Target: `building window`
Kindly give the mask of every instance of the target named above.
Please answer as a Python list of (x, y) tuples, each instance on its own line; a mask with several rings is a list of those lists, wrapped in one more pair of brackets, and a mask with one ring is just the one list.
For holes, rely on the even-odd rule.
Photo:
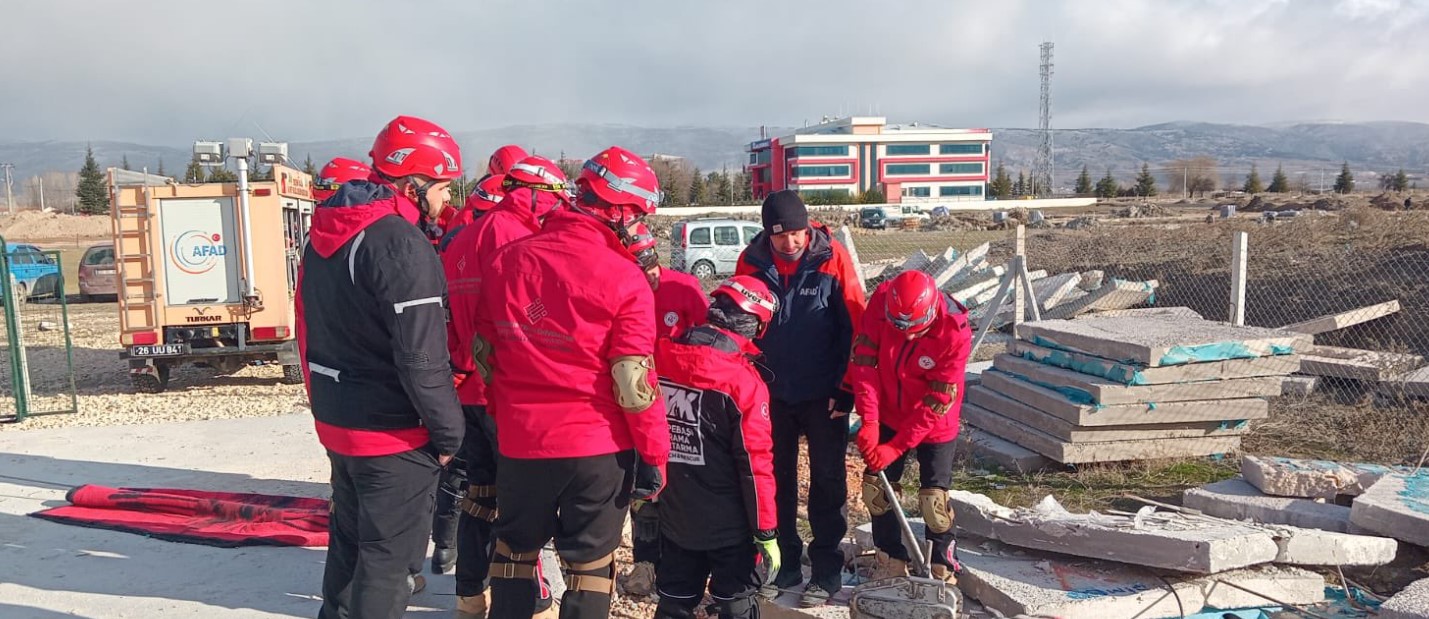
[(960, 143), (958, 144), (943, 144), (939, 145), (939, 153), (942, 155), (980, 155), (985, 153), (985, 145), (981, 143)]
[(965, 186), (942, 186), (939, 190), (939, 195), (943, 197), (976, 196), (982, 195), (984, 188), (980, 185), (967, 185)]
[(846, 165), (825, 165), (821, 166), (809, 165), (804, 165), (794, 166), (792, 172), (793, 178), (819, 177), (846, 177), (851, 175), (851, 166)]
[(931, 164), (887, 164), (885, 170), (885, 174), (890, 175), (929, 175), (931, 172)]
[(886, 146), (886, 152), (888, 156), (909, 155), (929, 155), (931, 151), (931, 146), (927, 144), (890, 144)]
[(980, 162), (975, 163), (944, 163), (939, 165), (939, 173), (945, 175), (980, 175), (984, 173), (984, 164)]
[(848, 156), (848, 145), (837, 145), (835, 146), (799, 146), (794, 149), (794, 157), (830, 157), (832, 156), (844, 157)]
[(902, 193), (902, 195), (906, 197), (931, 197), (931, 187), (904, 187)]
[(758, 164), (767, 164), (771, 162), (772, 155), (770, 150), (763, 150), (753, 154), (753, 163)]

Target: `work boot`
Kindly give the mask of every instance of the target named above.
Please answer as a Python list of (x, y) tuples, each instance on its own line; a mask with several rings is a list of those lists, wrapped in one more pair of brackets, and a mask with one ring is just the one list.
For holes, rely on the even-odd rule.
[(955, 572), (947, 566), (939, 564), (933, 564), (930, 571), (933, 579), (945, 581), (948, 585), (956, 585), (957, 581)]
[(812, 608), (824, 605), (828, 602), (832, 594), (820, 585), (816, 583), (809, 583), (804, 589), (799, 601), (800, 608)]
[(908, 562), (906, 561), (894, 558), (882, 551), (877, 551), (877, 562), (873, 571), (870, 577), (871, 580), (879, 580), (888, 578), (905, 577), (908, 575)]
[(424, 590), (426, 586), (426, 579), (420, 574), (409, 574), (408, 581), (411, 592), (414, 595)]
[(791, 566), (786, 564), (771, 581), (761, 587), (759, 594), (769, 600), (773, 600), (778, 597), (785, 591), (791, 590), (803, 583), (803, 574), (797, 565)]
[(458, 596), (455, 619), (486, 619), (488, 610), (488, 599), (490, 594), (488, 590), (479, 595), (471, 596)]
[(639, 562), (634, 564), (630, 570), (621, 581), (622, 590), (628, 595), (644, 597), (655, 594), (655, 576), (653, 563), (648, 562)]
[(433, 554), (431, 565), (431, 571), (435, 574), (446, 574), (454, 571), (457, 559), (457, 550), (454, 548), (437, 548)]

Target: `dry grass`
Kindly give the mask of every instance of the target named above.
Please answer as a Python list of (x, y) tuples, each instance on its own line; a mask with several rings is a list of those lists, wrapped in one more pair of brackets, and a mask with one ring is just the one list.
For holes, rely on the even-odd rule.
[(1046, 471), (1024, 475), (1009, 474), (961, 467), (955, 473), (954, 486), (959, 489), (985, 494), (1001, 504), (1011, 506), (1031, 506), (1050, 494), (1071, 511), (1119, 509), (1135, 509), (1144, 505), (1126, 497), (1129, 493), (1161, 502), (1180, 504), (1181, 491), (1232, 477), (1238, 473), (1238, 460), (1231, 458), (1187, 458), (1087, 465), (1064, 471)]
[(1272, 413), (1270, 418), (1257, 424), (1254, 431), (1244, 437), (1243, 448), (1248, 452), (1290, 457), (1301, 457), (1377, 463), (1386, 465), (1415, 464), (1429, 443), (1429, 404), (1422, 402), (1374, 402), (1375, 396), (1358, 392), (1351, 384), (1327, 386), (1328, 393), (1317, 393), (1308, 398), (1284, 397), (1272, 400)]

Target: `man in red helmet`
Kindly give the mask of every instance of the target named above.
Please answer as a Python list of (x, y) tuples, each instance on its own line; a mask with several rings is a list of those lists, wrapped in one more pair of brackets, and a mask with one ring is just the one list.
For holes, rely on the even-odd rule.
[(530, 156), (523, 147), (513, 144), (509, 144), (498, 148), (493, 152), (488, 161), (487, 174), (491, 176), (504, 176), (512, 166)]
[(487, 173), (476, 181), (461, 208), (444, 211), (441, 223), (443, 236), (438, 245), (440, 251), (444, 251), (446, 246), (460, 229), (491, 210), (501, 200), (504, 193), (502, 186), (507, 170), (528, 156), (524, 149), (516, 145), (506, 145), (497, 149), (488, 160)]
[[(698, 279), (690, 275), (670, 269), (664, 269), (659, 263), (656, 238), (645, 223), (640, 222), (631, 229), (628, 249), (642, 269), (655, 295), (657, 337), (662, 340), (675, 337), (687, 329), (704, 321), (709, 304)], [(632, 537), (634, 565), (621, 581), (624, 592), (634, 595), (646, 596), (654, 594), (655, 565), (660, 553), (658, 502), (643, 502), (632, 510)]]
[(331, 460), (332, 510), (320, 619), (394, 619), (402, 615), (413, 587), (409, 569), (424, 559), (438, 475), (463, 444), (464, 425), (451, 376), (445, 341), (446, 288), (438, 259), (416, 223), (435, 214), (448, 198), (450, 181), (461, 174), (460, 151), (448, 133), (429, 121), (405, 116), (394, 119), (379, 134), (371, 151), (375, 172), (369, 179), (348, 181), (315, 210), (309, 240), (300, 268), (297, 298), (297, 337), (317, 433)]
[(920, 482), (919, 501), (927, 539), (933, 543), (932, 575), (953, 584), (958, 566), (954, 553), (953, 518), (946, 494), (952, 483), (954, 441), (958, 433), (966, 364), (972, 343), (966, 308), (939, 291), (933, 278), (919, 271), (907, 271), (881, 285), (873, 295), (854, 340), (850, 369), (858, 410), (864, 422), (854, 441), (868, 466), (863, 485), (863, 500), (872, 516), (873, 535), (878, 551), (877, 578), (907, 575), (908, 553), (903, 543), (896, 514), (898, 499), (886, 495), (876, 473), (883, 470), (897, 492), (909, 451), (917, 452)]
[(778, 301), (762, 282), (750, 276), (735, 276), (714, 289), (706, 323), (659, 342), (657, 360), (671, 434), (670, 475), (677, 480), (660, 496), (661, 555), (656, 574), (660, 600), (654, 616), (658, 619), (690, 619), (707, 591), (719, 606), (721, 619), (755, 619), (760, 614), (754, 597), (761, 583), (756, 564), (761, 560), (769, 574), (777, 573), (780, 567), (768, 391), (752, 360), (760, 354), (751, 341), (761, 335), (776, 314)]
[(339, 157), (333, 159), (323, 166), (313, 184), (313, 193), (315, 201), (319, 203), (323, 202), (333, 195), (342, 184), (354, 180), (365, 180), (371, 176), (372, 171), (369, 166), (361, 162), (347, 158)]
[[(735, 272), (760, 278), (780, 300), (781, 310), (758, 343), (774, 378), (770, 383), (776, 478), (778, 485), (781, 550), (786, 557), (800, 557), (804, 546), (797, 527), (799, 437), (806, 437), (810, 475), (806, 512), (813, 538), (807, 546), (812, 575), (801, 599), (802, 606), (822, 605), (842, 587), (843, 554), (838, 546), (847, 533), (847, 487), (845, 462), (849, 430), (847, 413), (852, 409), (853, 395), (844, 378), (854, 329), (859, 324), (866, 303), (849, 254), (825, 226), (809, 220), (807, 209), (797, 192), (786, 190), (771, 193), (760, 208), (763, 230), (741, 254)], [(792, 589), (804, 581), (797, 561), (790, 561), (772, 583), (774, 589)]]
[[(567, 203), (566, 180), (559, 168), (546, 158), (531, 156), (514, 165), (505, 177), (507, 197), (488, 214), (460, 230), (441, 257), (450, 290), (451, 320), (448, 325), (448, 347), (459, 384), (458, 393), (466, 419), (466, 439), (462, 453), (467, 465), (468, 486), (461, 504), (462, 512), (457, 538), (457, 619), (485, 618), (487, 607), (486, 590), (495, 539), (491, 530), (497, 514), (497, 437), (494, 421), (487, 411), (486, 383), (479, 375), (471, 347), (476, 335), (476, 311), (481, 304), (480, 287), (493, 255), (502, 247), (538, 232), (548, 214)], [(537, 610), (544, 610), (553, 604), (548, 587), (538, 586)]]
[(551, 212), (541, 231), (498, 250), (482, 280), (473, 350), (478, 373), (489, 378), (487, 398), (497, 429), (500, 455), (497, 476), (500, 509), (496, 523), (497, 542), (491, 570), (492, 618), (501, 619), (529, 618), (536, 595), (536, 557), (552, 537), (566, 573), (567, 590), (560, 605), (563, 618), (608, 617), (615, 577), (614, 555), (630, 501), (654, 498), (663, 485), (670, 438), (653, 366), (655, 331), (653, 294), (623, 242), (631, 225), (654, 211), (661, 200), (658, 179), (645, 161), (625, 149), (613, 146), (587, 161), (577, 182), (579, 196), (570, 208)]

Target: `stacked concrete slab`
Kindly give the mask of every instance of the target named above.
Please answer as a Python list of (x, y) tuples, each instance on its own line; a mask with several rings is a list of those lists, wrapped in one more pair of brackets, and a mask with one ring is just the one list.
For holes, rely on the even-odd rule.
[(992, 368), (982, 373), (979, 384), (969, 387), (962, 412), (965, 423), (1063, 464), (1219, 454), (1236, 450), (1251, 421), (1268, 416), (1267, 398), (1281, 395), (1285, 377), (1300, 367), (1296, 352), (1312, 345), (1308, 335), (1251, 327), (1238, 327), (1175, 314), (1147, 314), (1024, 323), (1008, 353), (995, 357)]

